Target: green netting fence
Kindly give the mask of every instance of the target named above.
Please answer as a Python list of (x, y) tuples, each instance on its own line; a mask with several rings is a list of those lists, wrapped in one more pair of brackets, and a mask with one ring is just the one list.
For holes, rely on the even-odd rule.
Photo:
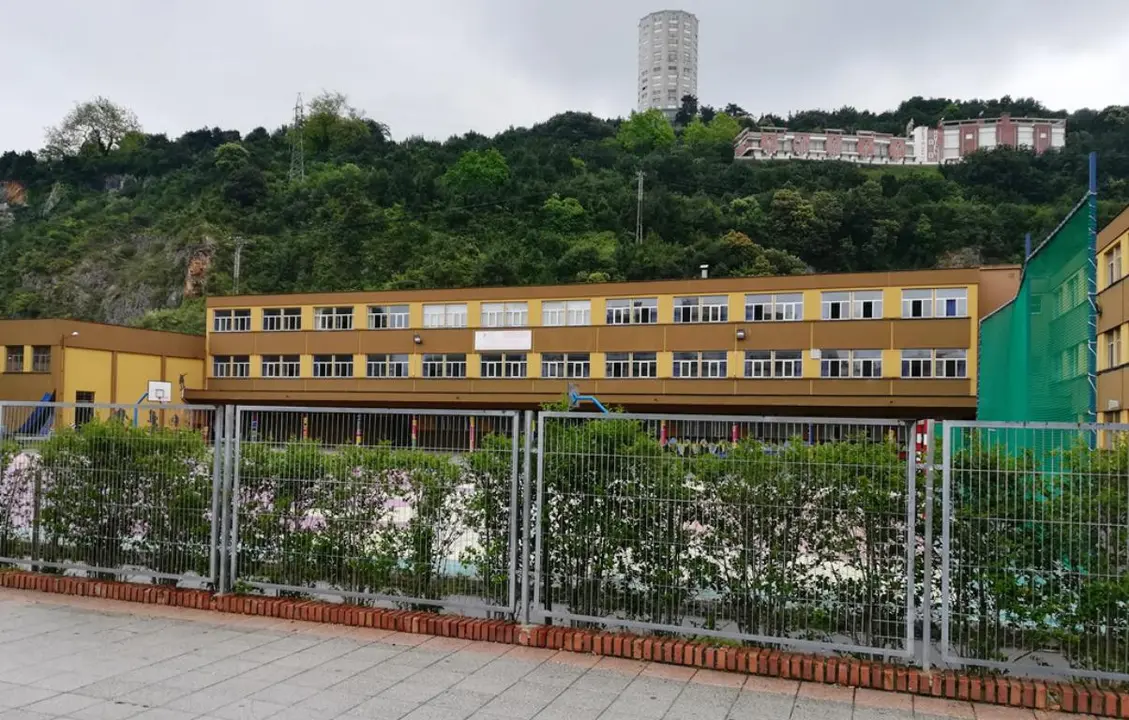
[(1016, 298), (982, 320), (980, 328), (977, 416), (979, 420), (1021, 422), (1091, 422), (1095, 421), (1096, 317), (1091, 294), (1096, 288), (1094, 238), (1093, 195), (1087, 195), (1061, 224), (1027, 259)]

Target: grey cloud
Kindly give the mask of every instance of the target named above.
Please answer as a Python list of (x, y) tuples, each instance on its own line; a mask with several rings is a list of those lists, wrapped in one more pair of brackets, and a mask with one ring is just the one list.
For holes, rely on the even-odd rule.
[[(54, 123), (76, 102), (100, 93), (133, 107), (148, 130), (176, 135), (191, 128), (219, 125), (243, 130), (286, 123), (296, 93), (332, 89), (347, 93), (354, 104), (390, 125), (396, 137), (418, 134), (439, 139), (472, 129), (490, 134), (511, 125), (528, 125), (563, 110), (588, 110), (600, 115), (626, 115), (634, 105), (637, 19), (662, 6), (641, 0), (575, 0), (565, 3), (514, 0), (326, 0), (322, 2), (227, 0), (122, 0), (97, 4), (76, 0), (7, 4), (0, 12), (0, 44), (8, 64), (0, 79), (0, 150), (39, 147), (44, 126)], [(914, 94), (956, 96), (1034, 95), (1053, 107), (1101, 106), (1123, 101), (1118, 93), (1129, 81), (1123, 50), (1129, 46), (1129, 4), (1121, 0), (1085, 0), (1071, 4), (1041, 0), (949, 0), (945, 2), (878, 0), (794, 0), (786, 4), (723, 0), (687, 0), (678, 6), (697, 14), (701, 22), (699, 89), (704, 103), (736, 102), (755, 112), (776, 112), (848, 104), (882, 110)]]

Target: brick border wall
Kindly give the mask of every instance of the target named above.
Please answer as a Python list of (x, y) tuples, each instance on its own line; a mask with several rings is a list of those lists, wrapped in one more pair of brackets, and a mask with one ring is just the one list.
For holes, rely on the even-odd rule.
[(526, 628), (511, 622), (281, 598), (267, 598), (245, 595), (219, 595), (209, 591), (93, 580), (12, 570), (0, 572), (0, 587), (293, 620), (362, 627), (593, 654), (749, 674), (1027, 708), (1059, 710), (1129, 719), (1129, 692), (1117, 692), (1097, 686), (950, 672), (924, 673), (913, 668), (850, 658), (795, 653), (767, 648), (734, 648), (676, 639), (540, 625)]

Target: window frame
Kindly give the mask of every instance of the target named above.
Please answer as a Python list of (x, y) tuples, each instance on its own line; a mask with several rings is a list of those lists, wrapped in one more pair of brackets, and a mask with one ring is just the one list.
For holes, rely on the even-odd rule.
[(367, 324), (368, 330), (410, 329), (410, 306), (406, 304), (391, 304), (389, 305), (370, 305), (366, 307)]
[(1106, 335), (1106, 369), (1116, 368), (1121, 364), (1120, 359), (1120, 327), (1114, 327)]
[(301, 376), (301, 355), (291, 355), (274, 354), (260, 356), (261, 370), (261, 377), (267, 379), (278, 379), (297, 378)]
[[(5, 373), (24, 373), (24, 362), (26, 354), (24, 345), (7, 345), (5, 352)], [(18, 362), (14, 363), (12, 361), (18, 357)], [(18, 355), (13, 354), (18, 351)]]
[[(934, 309), (934, 318), (968, 318), (968, 290), (965, 286), (959, 288), (938, 288), (934, 289), (935, 302)], [(950, 314), (940, 311), (944, 302), (947, 310), (947, 304), (950, 300), (955, 302), (956, 314)], [(954, 293), (951, 297), (942, 293)]]
[[(439, 329), (462, 328), (468, 327), (468, 308), (466, 303), (428, 303), (423, 305), (423, 327), (427, 329)], [(437, 325), (435, 322), (437, 310), (442, 312)]]
[(883, 304), (883, 290), (863, 290), (851, 292), (852, 309), (851, 307), (852, 319), (863, 320), (875, 320), (882, 319), (884, 311)]
[[(480, 377), (484, 379), (524, 379), (528, 377), (528, 357), (526, 353), (487, 353), (479, 356), (480, 368)], [(520, 370), (520, 374), (515, 373), (515, 370)]]
[(251, 310), (245, 308), (213, 309), (212, 332), (219, 333), (247, 332), (251, 331)]
[[(301, 308), (293, 307), (281, 307), (277, 308), (264, 308), (262, 312), (261, 327), (263, 332), (292, 332), (301, 330), (302, 321)], [(277, 320), (277, 327), (269, 327), (268, 321)]]
[(605, 301), (605, 321), (607, 325), (649, 325), (658, 323), (658, 306), (657, 297), (630, 297), (628, 298), (610, 298)]
[(250, 377), (250, 355), (212, 355), (212, 378), (243, 379)]
[(719, 324), (728, 322), (729, 304), (729, 299), (727, 295), (703, 295), (701, 296), (675, 296), (674, 301), (674, 315), (673, 320), (675, 324)]
[[(52, 361), (52, 348), (49, 346), (32, 346), (31, 368), (31, 372), (36, 373), (50, 373)], [(45, 355), (46, 361), (42, 362)]]
[(480, 325), (484, 328), (515, 328), (528, 327), (529, 316), (528, 301), (508, 301), (504, 302), (496, 302), (482, 303), (480, 307)]
[(410, 358), (408, 354), (402, 353), (368, 353), (365, 358), (365, 377), (375, 379), (404, 379), (410, 377)]
[(1121, 279), (1121, 248), (1120, 243), (1118, 243), (1105, 253), (1106, 257), (1107, 271), (1107, 287), (1117, 282)]
[(933, 377), (934, 373), (935, 354), (931, 349), (911, 348), (901, 349), (900, 356), (900, 378), (905, 379), (929, 379)]
[[(313, 377), (319, 379), (337, 379), (353, 377), (353, 356), (349, 354), (318, 354), (313, 356)], [(348, 368), (348, 374), (339, 372), (342, 368)], [(324, 371), (328, 368), (328, 373)]]
[[(851, 312), (853, 308), (852, 295), (849, 291), (823, 291), (821, 295), (821, 320), (828, 321), (852, 320)], [(838, 314), (837, 318), (832, 316)]]
[[(314, 308), (314, 331), (329, 332), (352, 331), (355, 327), (355, 308), (351, 306), (326, 306)], [(348, 312), (341, 312), (347, 310)]]
[(835, 349), (820, 349), (820, 378), (827, 379), (849, 379), (851, 375), (851, 351)]
[[(968, 349), (953, 348), (951, 349), (938, 349), (934, 351), (935, 360), (934, 367), (934, 377), (938, 379), (968, 379)], [(942, 367), (946, 367), (951, 363), (955, 369), (962, 371), (957, 374), (950, 374), (946, 371), (942, 371)], [(942, 357), (942, 353), (960, 353), (951, 357)]]
[(861, 350), (851, 350), (851, 377), (857, 379), (879, 379), (883, 377), (882, 356), (882, 351), (874, 349), (863, 349)]
[[(901, 298), (903, 319), (930, 319), (934, 316), (935, 294), (934, 289), (917, 288), (907, 288), (902, 290)], [(914, 305), (918, 303), (922, 314), (917, 315), (913, 314)]]
[(465, 353), (428, 353), (423, 355), (422, 362), (422, 377), (430, 379), (465, 379), (467, 375), (467, 359)]

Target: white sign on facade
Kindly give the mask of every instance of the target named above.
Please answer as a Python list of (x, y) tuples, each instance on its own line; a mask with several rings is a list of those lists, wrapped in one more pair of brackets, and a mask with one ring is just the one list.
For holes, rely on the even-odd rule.
[(532, 350), (532, 334), (530, 330), (489, 330), (489, 331), (475, 331), (475, 351), (528, 351)]

